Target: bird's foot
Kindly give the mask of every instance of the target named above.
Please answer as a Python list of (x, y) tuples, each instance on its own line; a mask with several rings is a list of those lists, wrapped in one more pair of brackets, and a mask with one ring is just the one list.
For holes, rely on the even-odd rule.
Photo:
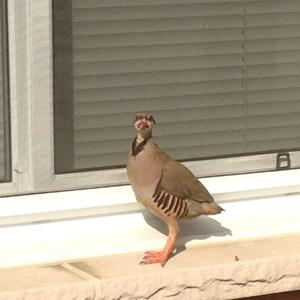
[(167, 260), (169, 255), (168, 254), (166, 251), (147, 251), (144, 256), (140, 264), (146, 264), (159, 263), (163, 266), (164, 266)]

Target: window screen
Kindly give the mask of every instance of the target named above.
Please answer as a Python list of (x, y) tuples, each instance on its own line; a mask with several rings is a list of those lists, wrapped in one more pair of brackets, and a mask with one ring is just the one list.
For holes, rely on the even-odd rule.
[(300, 0), (163, 0), (53, 0), (53, 7), (55, 127), (55, 164), (56, 174), (91, 169), (102, 169), (122, 166), (126, 163), (127, 155), (134, 133), (132, 121), (137, 111), (146, 111), (153, 113), (157, 122), (154, 134), (159, 145), (174, 157), (181, 160), (214, 158), (296, 150), (300, 149)]
[(11, 176), (10, 159), (10, 152), (9, 129), (9, 121), (8, 98), (8, 79), (7, 56), (7, 37), (6, 33), (7, 31), (6, 12), (5, 1), (0, 2), (0, 182), (9, 181)]

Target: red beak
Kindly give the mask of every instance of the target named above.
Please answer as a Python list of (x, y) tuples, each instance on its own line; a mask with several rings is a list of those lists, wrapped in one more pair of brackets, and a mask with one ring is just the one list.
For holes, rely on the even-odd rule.
[(137, 130), (141, 130), (149, 128), (148, 124), (146, 120), (139, 120), (136, 125), (136, 127), (139, 129)]

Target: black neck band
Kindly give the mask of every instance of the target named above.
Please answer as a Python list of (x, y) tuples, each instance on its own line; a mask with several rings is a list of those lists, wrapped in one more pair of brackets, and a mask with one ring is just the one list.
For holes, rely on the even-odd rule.
[(136, 156), (143, 150), (145, 145), (146, 145), (148, 139), (144, 139), (141, 143), (137, 143), (137, 138), (135, 138), (132, 144), (132, 150), (131, 154), (132, 156)]

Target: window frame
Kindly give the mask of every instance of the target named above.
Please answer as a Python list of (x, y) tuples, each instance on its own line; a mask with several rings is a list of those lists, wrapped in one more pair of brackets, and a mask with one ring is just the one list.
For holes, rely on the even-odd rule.
[[(28, 135), (29, 129), (27, 119), (28, 115), (27, 111), (29, 107), (29, 94), (28, 87), (29, 85), (27, 73), (27, 47), (28, 19), (26, 16), (28, 7), (21, 4), (16, 1), (7, 1), (8, 44), (8, 52), (9, 84), (10, 106), (11, 152), (11, 182), (1, 183), (1, 195), (5, 195), (18, 194), (22, 192), (27, 192), (30, 190), (31, 180), (26, 173), (30, 164), (29, 159), (29, 142)], [(24, 9), (22, 12), (21, 5)]]
[[(126, 168), (63, 174), (54, 174), (53, 102), (52, 21), (52, 0), (35, 1), (17, 0), (8, 1), (9, 43), (9, 53), (11, 110), (12, 150), (12, 182), (1, 184), (1, 196), (10, 195), (47, 192), (123, 185), (127, 183)], [(190, 161), (185, 163), (197, 176), (202, 177), (206, 174), (211, 176), (204, 181), (210, 186), (223, 186), (223, 190), (219, 188), (209, 190), (214, 194), (222, 194), (222, 199), (238, 199), (258, 195), (265, 196), (289, 192), (291, 185), (289, 180), (290, 176), (282, 176), (282, 174), (300, 174), (300, 170), (289, 170), (278, 172), (275, 177), (282, 180), (275, 180), (276, 184), (268, 185), (267, 175), (270, 174), (270, 180), (274, 177), (274, 172), (267, 172), (276, 168), (276, 153), (201, 161)], [(265, 187), (259, 181), (256, 188), (254, 183), (247, 189), (249, 177), (254, 174), (245, 174), (215, 177), (215, 175), (220, 173), (220, 169), (227, 170), (223, 175), (228, 175), (233, 172), (240, 173), (242, 167), (250, 173), (255, 172), (253, 166), (256, 161), (261, 161), (263, 167)], [(233, 184), (231, 189), (226, 188), (222, 182), (234, 182), (229, 178), (239, 178), (240, 186)], [(295, 159), (293, 166), (300, 166), (300, 151), (290, 152)], [(298, 187), (293, 185), (292, 192), (300, 192), (300, 182)]]
[(3, 108), (4, 116), (3, 114), (4, 128), (4, 159), (6, 159), (4, 162), (4, 178), (2, 182), (6, 182), (10, 181), (11, 177), (11, 145), (10, 138), (11, 140), (10, 133), (10, 113), (9, 115), (10, 109), (9, 101), (10, 95), (9, 82), (8, 51), (9, 47), (8, 42), (8, 33), (7, 26), (8, 22), (7, 17), (7, 6), (6, 2), (2, 2), (0, 11), (3, 15), (3, 19), (1, 22), (2, 31), (1, 33), (2, 37), (3, 45), (1, 45), (2, 57), (2, 73), (3, 71), (2, 78), (2, 85), (4, 100)]

